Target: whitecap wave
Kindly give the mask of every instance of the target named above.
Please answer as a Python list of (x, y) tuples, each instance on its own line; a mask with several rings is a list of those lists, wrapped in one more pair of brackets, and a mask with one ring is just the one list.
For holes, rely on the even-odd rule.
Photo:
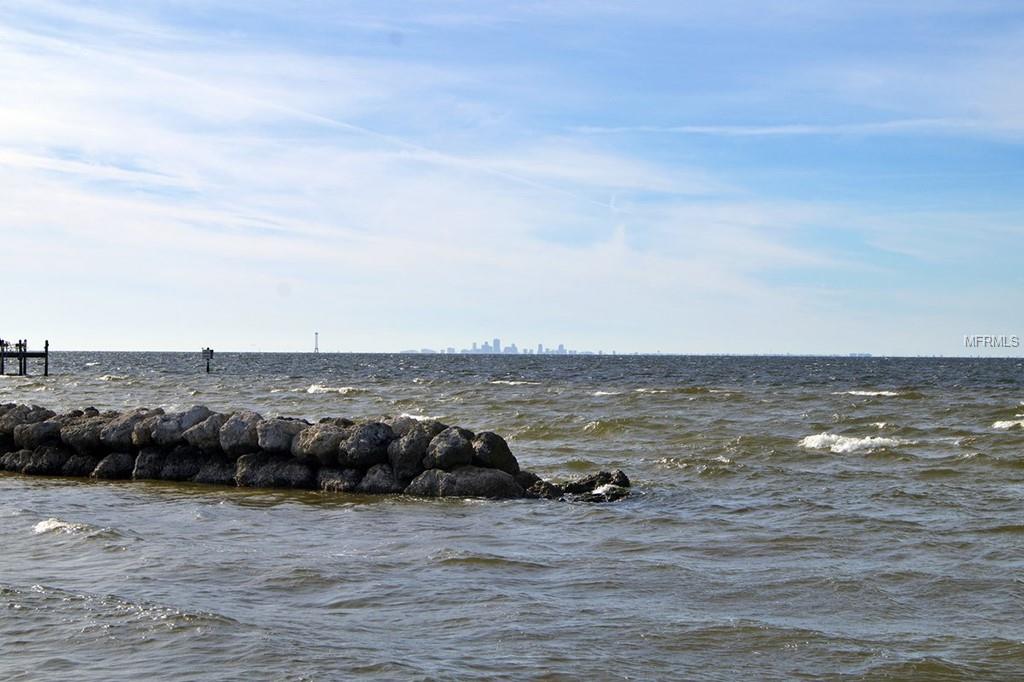
[(895, 447), (911, 443), (900, 439), (875, 436), (870, 436), (858, 438), (825, 432), (805, 437), (799, 442), (800, 446), (809, 449), (827, 449), (834, 453), (842, 454), (863, 451), (871, 451), (882, 448)]
[(334, 393), (344, 395), (346, 395), (359, 392), (361, 389), (349, 386), (335, 387), (331, 387), (320, 384), (314, 384), (305, 389), (305, 392), (309, 394), (323, 394)]
[(91, 367), (99, 365), (99, 362), (86, 362), (84, 365), (84, 366), (89, 367)]
[[(1003, 420), (997, 421), (992, 424), (992, 428), (999, 430), (1009, 430), (1015, 428), (1024, 429), (1024, 419), (1016, 419), (1012, 420)], [(1024, 415), (1015, 415), (1019, 417), (1024, 417)]]
[(640, 388), (639, 388), (635, 389), (635, 393), (648, 394), (663, 394), (670, 392), (666, 389)]
[(620, 395), (622, 392), (614, 391), (594, 391), (591, 395), (596, 397), (609, 396)]
[(108, 374), (99, 377), (100, 381), (110, 382), (123, 381), (129, 380), (130, 376), (126, 375)]
[(884, 390), (851, 390), (847, 391), (833, 392), (833, 395), (848, 395), (866, 397), (898, 397), (902, 394), (898, 391)]
[(871, 425), (879, 429), (884, 429), (888, 426), (888, 422), (875, 422), (871, 424)]
[(82, 523), (67, 522), (57, 518), (53, 517), (39, 522), (33, 526), (33, 533), (38, 534), (53, 533), (74, 534), (85, 533), (94, 530), (92, 526)]
[(540, 382), (525, 381), (509, 380), (492, 380), (488, 384), (497, 385), (517, 386), (524, 385), (539, 385)]
[(403, 413), (399, 416), (402, 418), (409, 418), (418, 421), (426, 421), (431, 420), (436, 421), (440, 419), (440, 416), (418, 415), (406, 413)]

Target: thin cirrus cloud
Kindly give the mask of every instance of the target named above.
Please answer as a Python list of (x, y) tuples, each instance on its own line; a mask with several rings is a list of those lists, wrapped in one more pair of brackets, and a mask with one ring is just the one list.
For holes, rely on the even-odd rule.
[[(928, 188), (865, 185), (873, 173), (913, 178), (928, 170), (964, 177), (962, 164), (906, 157), (878, 167), (872, 158), (920, 141), (968, 146), (990, 122), (981, 110), (918, 106), (885, 93), (897, 77), (806, 97), (794, 95), (821, 77), (784, 54), (769, 55), (774, 86), (740, 81), (730, 63), (708, 66), (721, 71), (686, 82), (658, 65), (689, 57), (651, 27), (662, 23), (737, 40), (735, 11), (719, 20), (666, 5), (633, 16), (617, 2), (553, 12), (540, 5), (456, 12), (445, 2), (406, 12), (369, 2), (292, 12), (277, 4), (202, 3), (177, 10), (161, 3), (79, 5), (50, 0), (12, 5), (0, 24), (0, 62), (6, 85), (0, 109), (0, 225), (11, 281), (49, 300), (48, 310), (16, 309), (5, 320), (19, 336), (60, 336), (63, 347), (194, 348), (198, 343), (247, 350), (255, 337), (263, 350), (304, 347), (314, 327), (339, 350), (374, 350), (453, 345), (496, 334), (524, 345), (560, 341), (597, 349), (754, 352), (765, 350), (912, 352), (943, 347), (966, 326), (998, 323), (1000, 307), (963, 297), (944, 317), (919, 306), (924, 293), (956, 285), (941, 278), (972, 222), (985, 225), (988, 242), (972, 242), (973, 253), (990, 263), (994, 288), (1013, 279), (1005, 254), (1017, 238), (1015, 205), (965, 209), (975, 197), (964, 188), (940, 196), (961, 206), (911, 205)], [(932, 335), (916, 349), (895, 329), (909, 320)], [(633, 29), (655, 54), (632, 51), (622, 27)], [(892, 304), (871, 304), (885, 287), (909, 291)], [(929, 225), (942, 225), (943, 248), (929, 246)], [(616, 68), (642, 73), (647, 85), (620, 80)], [(854, 73), (849, 54), (835, 59), (835, 74)], [(749, 30), (792, 31), (785, 22), (761, 22)], [(893, 103), (892, 111), (864, 111), (870, 98)], [(673, 120), (723, 120), (709, 125), (662, 125)], [(792, 103), (782, 117), (774, 97)], [(773, 139), (791, 144), (780, 157)], [(991, 292), (975, 285), (979, 301)]]

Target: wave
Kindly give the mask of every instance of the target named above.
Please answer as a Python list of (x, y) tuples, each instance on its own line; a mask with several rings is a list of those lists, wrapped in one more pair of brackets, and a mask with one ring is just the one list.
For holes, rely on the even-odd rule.
[(358, 388), (349, 386), (335, 387), (331, 387), (320, 384), (314, 384), (303, 390), (309, 394), (325, 394), (334, 393), (342, 395), (345, 395), (362, 392), (364, 390)]
[(74, 534), (91, 533), (100, 529), (85, 523), (68, 522), (54, 517), (51, 517), (34, 525), (32, 530), (34, 534), (58, 533), (61, 534)]
[(111, 382), (124, 381), (129, 380), (131, 376), (127, 375), (107, 374), (108, 375), (103, 375), (98, 378), (99, 381)]
[(870, 436), (860, 438), (824, 432), (823, 433), (804, 437), (799, 443), (799, 446), (809, 449), (827, 449), (834, 453), (843, 454), (861, 451), (871, 451), (883, 448), (890, 448), (913, 443), (912, 442), (893, 438)]
[(496, 385), (518, 386), (525, 385), (540, 385), (540, 382), (520, 380), (493, 380), (488, 382), (489, 384)]
[(441, 416), (418, 415), (406, 413), (402, 413), (399, 417), (405, 418), (409, 418), (418, 421), (435, 421), (440, 420)]
[[(1013, 420), (1000, 420), (993, 423), (992, 428), (999, 430), (1024, 429), (1024, 419), (1015, 419)], [(1024, 417), (1024, 415), (1014, 415), (1018, 417)]]
[(907, 394), (898, 391), (886, 390), (850, 390), (844, 391), (833, 392), (832, 395), (848, 395), (866, 397), (899, 397)]
[(618, 391), (600, 391), (600, 390), (592, 393), (591, 395), (595, 397), (612, 396), (622, 394)]
[(633, 392), (643, 394), (663, 394), (671, 392), (666, 389), (640, 388), (638, 388)]

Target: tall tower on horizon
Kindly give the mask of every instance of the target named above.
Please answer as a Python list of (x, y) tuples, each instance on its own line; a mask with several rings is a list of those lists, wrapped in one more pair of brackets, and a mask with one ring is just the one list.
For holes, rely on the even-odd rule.
[(318, 338), (319, 334), (318, 332), (314, 332), (315, 336), (314, 348), (313, 352), (315, 353), (319, 353), (319, 349)]
[(492, 352), (500, 354), (502, 350), (500, 339), (497, 337), (493, 339)]

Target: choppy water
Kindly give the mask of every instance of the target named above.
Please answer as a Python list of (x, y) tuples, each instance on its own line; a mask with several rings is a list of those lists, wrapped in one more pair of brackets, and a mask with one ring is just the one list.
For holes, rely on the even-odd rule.
[(616, 466), (630, 473), (638, 493), (624, 503), (595, 505), (542, 502), (430, 501), (211, 488), (165, 483), (103, 483), (0, 475), (0, 676), (4, 679), (338, 679), (359, 675), (387, 678), (688, 678), (1009, 679), (1024, 676), (1024, 369), (1021, 360), (285, 355), (217, 355), (211, 376), (200, 373), (198, 354), (58, 354), (51, 378), (0, 378), (0, 401), (33, 402), (54, 408), (206, 405), (299, 416), (420, 414), (507, 435), (523, 466), (554, 478)]

